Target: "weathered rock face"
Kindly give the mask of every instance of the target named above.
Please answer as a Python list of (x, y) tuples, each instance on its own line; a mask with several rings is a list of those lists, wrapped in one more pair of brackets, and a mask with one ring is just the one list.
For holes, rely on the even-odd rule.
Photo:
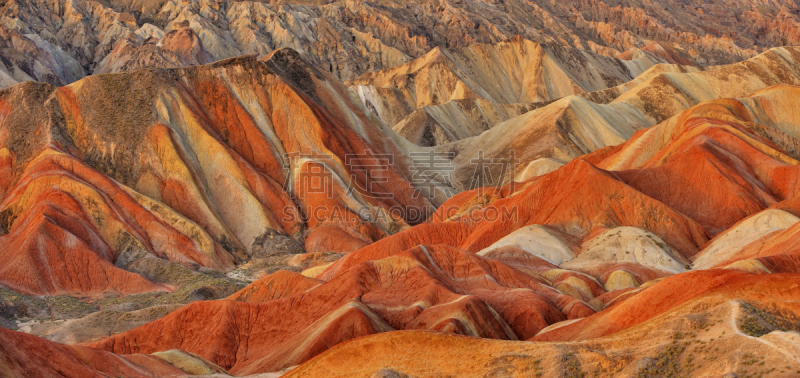
[(456, 189), (474, 188), (475, 159), (482, 153), (487, 161), (516, 159), (516, 164), (511, 167), (500, 164), (487, 164), (485, 168), (491, 171), (494, 185), (514, 180), (521, 181), (556, 168), (583, 154), (624, 142), (637, 131), (663, 121), (700, 102), (717, 98), (746, 96), (769, 86), (780, 84), (800, 84), (800, 49), (792, 47), (774, 49), (740, 63), (701, 69), (690, 67), (659, 64), (625, 84), (604, 90), (565, 97), (494, 126), (488, 131), (477, 136), (436, 147), (437, 152), (453, 154), (454, 170), (450, 177)]
[[(171, 348), (180, 344), (192, 350), (205, 350), (200, 355), (218, 362), (233, 373), (242, 375), (277, 370), (302, 362), (335, 344), (355, 337), (398, 329), (427, 329), (483, 337), (516, 340), (534, 335), (545, 326), (553, 322), (585, 316), (594, 312), (589, 306), (544, 285), (542, 281), (497, 262), (449, 246), (419, 246), (385, 259), (360, 264), (341, 276), (307, 289), (310, 284), (285, 274), (280, 278), (269, 276), (252, 284), (256, 287), (294, 282), (296, 294), (262, 303), (260, 295), (238, 294), (241, 302), (227, 301), (205, 302), (189, 306), (147, 326), (99, 342), (92, 345), (119, 353), (144, 353)], [(220, 333), (208, 334), (205, 324), (191, 320), (213, 318)], [(155, 329), (165, 330), (160, 337), (144, 336)], [(225, 350), (227, 345), (241, 345), (235, 350)], [(249, 312), (259, 316), (244, 317)]]
[(562, 97), (601, 90), (627, 82), (662, 60), (650, 55), (643, 55), (632, 61), (623, 61), (584, 51), (552, 45), (541, 45), (518, 37), (496, 44), (480, 44), (458, 49), (436, 49), (408, 64), (381, 71), (365, 74), (347, 84), (378, 117), (400, 134), (416, 144), (427, 146), (442, 144), (478, 135), (492, 126)]
[(672, 64), (686, 65), (690, 65), (694, 64), (690, 60), (683, 56), (675, 49), (657, 42), (654, 42), (640, 48), (631, 48), (618, 55), (617, 58), (625, 60), (635, 60), (644, 57), (648, 57), (655, 58), (664, 62)]
[(56, 0), (40, 1), (9, 2), (4, 4), (0, 13), (1, 23), (6, 27), (33, 40), (38, 40), (45, 44), (51, 45), (53, 50), (59, 48), (79, 63), (86, 73), (91, 73), (98, 62), (113, 49), (114, 45), (137, 29), (136, 19), (128, 12), (119, 13), (97, 2), (91, 1), (63, 2)]
[(118, 42), (113, 51), (102, 60), (94, 72), (95, 74), (129, 71), (144, 68), (167, 68), (200, 65), (212, 62), (213, 58), (203, 46), (202, 42), (192, 29), (186, 25), (165, 34), (161, 38), (155, 37), (148, 37), (144, 42), (140, 42), (141, 37), (137, 34), (137, 36)]
[[(729, 63), (750, 57), (771, 47), (799, 44), (798, 5), (791, 1), (729, 0), (714, 4), (693, 0), (678, 4), (632, 0), (621, 3), (575, 0), (557, 2), (430, 0), (419, 2), (366, 2), (350, 0), (327, 2), (312, 1), (268, 2), (209, 0), (186, 1), (176, 0), (137, 1), (115, 0), (109, 4), (86, 0), (63, 2), (56, 0), (13, 0), (5, 3), (0, 11), (0, 24), (54, 51), (59, 47), (88, 73), (95, 73), (101, 62), (115, 49), (124, 49), (132, 37), (139, 39), (137, 47), (150, 37), (173, 30), (186, 23), (200, 39), (214, 61), (244, 54), (257, 54), (261, 57), (278, 48), (292, 47), (314, 64), (344, 80), (351, 80), (364, 73), (402, 65), (435, 49), (467, 47), (475, 43), (497, 43), (518, 35), (538, 43), (563, 45), (608, 56), (616, 56), (631, 49), (641, 49), (670, 62), (707, 65)], [(166, 53), (146, 50), (135, 54), (141, 65), (150, 61), (141, 56), (151, 56), (154, 67), (165, 62), (157, 57)], [(138, 68), (137, 64), (119, 67)]]
[[(195, 268), (200, 266), (226, 271), (251, 257), (302, 252), (304, 239), (321, 227), (327, 237), (352, 239), (350, 243), (305, 243), (312, 252), (349, 252), (408, 226), (406, 208), (427, 211), (432, 205), (411, 183), (405, 151), (389, 135), (374, 127), (341, 84), (304, 62), (293, 50), (276, 50), (263, 61), (248, 57), (188, 69), (139, 71), (130, 74), (93, 76), (59, 89), (43, 84), (23, 83), (0, 93), (2, 108), (2, 215), (4, 236), (0, 236), (0, 243), (11, 252), (2, 255), (0, 282), (22, 293), (98, 295), (107, 292), (124, 294), (171, 289), (121, 269), (144, 257), (159, 257)], [(392, 164), (375, 162), (392, 155)]]
[(5, 377), (56, 376), (68, 377), (113, 376), (140, 377), (165, 376), (180, 376), (203, 374), (225, 373), (223, 369), (197, 356), (177, 350), (149, 355), (138, 355), (120, 356), (90, 348), (79, 346), (67, 346), (22, 333), (0, 328), (0, 366)]
[[(492, 339), (527, 339), (537, 341), (581, 341), (619, 333), (636, 344), (669, 345), (670, 337), (645, 340), (638, 329), (670, 336), (699, 310), (742, 317), (738, 322), (762, 322), (737, 313), (753, 306), (776, 309), (771, 329), (799, 329), (797, 308), (788, 305), (798, 294), (790, 289), (798, 279), (797, 249), (789, 246), (789, 240), (796, 240), (797, 222), (792, 219), (800, 182), (798, 129), (800, 113), (790, 110), (800, 104), (800, 87), (779, 84), (742, 99), (720, 99), (700, 103), (655, 126), (640, 131), (623, 144), (585, 155), (554, 171), (492, 192), (484, 189), (460, 193), (442, 205), (433, 219), (361, 248), (328, 265), (302, 272), (314, 279), (288, 272), (268, 275), (225, 301), (194, 303), (155, 322), (91, 344), (116, 353), (149, 353), (172, 348), (185, 349), (238, 374), (274, 371), (306, 361), (336, 344), (371, 334), (397, 330), (433, 330)], [(760, 242), (731, 246), (725, 233), (764, 223), (749, 240)], [(649, 369), (634, 361), (649, 357), (629, 350), (614, 369)], [(325, 356), (298, 367), (297, 374), (325, 369)], [(717, 260), (717, 269), (692, 271), (692, 260)], [(777, 351), (762, 351), (760, 355), (788, 361)], [(612, 350), (622, 345), (601, 338), (604, 348)], [(329, 354), (364, 341), (353, 341), (324, 353)], [(787, 215), (773, 222), (763, 211)], [(560, 348), (562, 344), (535, 344), (531, 348)], [(581, 345), (565, 347), (574, 353), (582, 352)], [(441, 371), (461, 371), (445, 363)], [(751, 333), (768, 326), (747, 326)], [(418, 365), (400, 365), (416, 372)], [(785, 273), (763, 277), (768, 272)], [(544, 367), (556, 371), (559, 365)]]
[[(534, 338), (544, 340), (549, 334), (554, 342), (511, 342), (418, 331), (389, 332), (362, 338), (338, 345), (290, 372), (289, 378), (322, 375), (335, 377), (360, 376), (392, 376), (389, 372), (411, 376), (423, 375), (558, 376), (578, 373), (604, 375), (660, 375), (672, 365), (675, 371), (701, 376), (706, 375), (744, 373), (742, 355), (758, 362), (747, 371), (795, 374), (800, 367), (792, 357), (800, 351), (795, 317), (798, 311), (789, 304), (798, 299), (798, 292), (789, 288), (800, 283), (800, 274), (757, 275), (727, 271), (706, 271), (681, 274), (659, 282), (612, 308), (581, 320), (558, 325)], [(616, 331), (612, 337), (595, 338)], [(769, 327), (767, 320), (777, 325)], [(691, 344), (705, 345), (702, 349)]]
[[(541, 45), (518, 38), (493, 45), (478, 45), (456, 50), (436, 50), (403, 66), (368, 74), (348, 83), (371, 112), (411, 142), (423, 146), (436, 146), (437, 153), (454, 157), (451, 179), (458, 189), (474, 188), (475, 159), (482, 153), (486, 159), (518, 159), (514, 169), (500, 177), (500, 165), (489, 166), (496, 185), (514, 179), (519, 181), (550, 171), (582, 154), (623, 142), (636, 131), (656, 124), (699, 102), (716, 98), (744, 96), (771, 85), (800, 83), (800, 54), (796, 47), (776, 48), (740, 63), (710, 67), (700, 67), (655, 63), (668, 60), (668, 53), (662, 51), (663, 59), (651, 53), (640, 52), (634, 61), (621, 61), (576, 50)], [(738, 85), (730, 85), (731, 75), (736, 77)]]
[[(66, 346), (0, 328), (0, 371), (7, 375), (141, 376), (233, 374), (242, 375), (290, 370), (297, 375), (554, 375), (580, 375), (584, 370), (650, 376), (677, 365), (697, 374), (739, 374), (746, 351), (769, 365), (798, 370), (800, 258), (800, 49), (773, 46), (798, 42), (796, 2), (727, 0), (716, 4), (578, 1), (550, 2), (440, 0), (417, 2), (300, 1), (289, 4), (214, 0), (92, 1), (23, 0), (5, 2), (0, 9), (0, 85), (12, 85), (0, 91), (0, 325), (83, 346)], [(684, 338), (700, 338), (693, 354), (683, 353)], [(519, 159), (512, 170), (497, 161)]]
[(37, 35), (29, 35), (29, 38), (0, 25), (0, 60), (2, 64), (0, 68), (0, 87), (7, 87), (23, 81), (39, 81), (58, 86), (70, 83), (83, 77), (85, 74), (80, 64), (58, 47), (51, 45)]

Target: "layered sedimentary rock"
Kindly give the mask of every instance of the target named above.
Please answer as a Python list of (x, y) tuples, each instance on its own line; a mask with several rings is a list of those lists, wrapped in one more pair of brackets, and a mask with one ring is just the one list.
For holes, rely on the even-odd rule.
[[(701, 71), (691, 67), (668, 65), (656, 65), (630, 82), (608, 89), (576, 96), (568, 96), (497, 125), (482, 135), (435, 147), (440, 153), (455, 156), (451, 179), (456, 188), (472, 188), (477, 158), (487, 158), (485, 169), (491, 171), (494, 185), (514, 180), (522, 181), (557, 167), (583, 154), (624, 142), (637, 131), (663, 121), (700, 102), (717, 98), (746, 96), (775, 84), (800, 84), (800, 49), (793, 47), (773, 49), (741, 63), (707, 68)], [(510, 161), (513, 165), (494, 164), (498, 161)]]
[[(168, 54), (145, 43), (148, 38), (161, 36), (187, 22), (215, 61), (243, 54), (257, 54), (262, 57), (276, 49), (287, 47), (300, 51), (310, 62), (344, 80), (352, 79), (364, 73), (397, 66), (424, 55), (433, 49), (466, 47), (476, 43), (496, 43), (518, 35), (538, 43), (557, 44), (610, 56), (643, 52), (670, 62), (706, 65), (729, 63), (750, 57), (771, 47), (799, 43), (797, 4), (790, 1), (770, 1), (734, 0), (711, 4), (697, 0), (679, 3), (634, 1), (619, 3), (575, 0), (558, 2), (432, 0), (420, 2), (368, 2), (344, 0), (329, 2), (308, 1), (266, 2), (209, 0), (191, 1), (139, 1), (115, 0), (107, 3), (83, 0), (64, 2), (56, 1), (15, 0), (6, 2), (0, 10), (0, 23), (53, 53), (61, 50), (87, 73), (96, 73), (102, 62), (116, 49), (114, 60), (139, 62), (116, 65), (117, 69), (136, 68), (143, 64), (158, 66), (170, 60)], [(44, 65), (55, 71), (67, 72), (76, 68), (71, 61), (59, 57), (56, 61), (61, 68)]]
[[(144, 327), (99, 342), (92, 345), (119, 353), (146, 353), (182, 345), (192, 350), (205, 350), (201, 354), (238, 375), (277, 370), (300, 363), (324, 350), (329, 346), (355, 337), (398, 329), (426, 329), (500, 339), (530, 338), (549, 323), (585, 316), (594, 312), (589, 306), (544, 285), (542, 281), (498, 263), (449, 246), (420, 246), (384, 259), (362, 263), (340, 276), (294, 295), (267, 302), (251, 297), (243, 302), (224, 301), (204, 302), (188, 306)], [(212, 319), (220, 325), (218, 334), (210, 335), (204, 331), (206, 326), (191, 319)], [(145, 336), (155, 329), (170, 330), (157, 337)], [(227, 349), (227, 345), (241, 345), (234, 350)], [(259, 315), (244, 318), (248, 312)], [(252, 285), (264, 285), (258, 281)]]
[[(98, 295), (105, 292), (130, 293), (172, 289), (122, 269), (143, 258), (165, 258), (194, 269), (206, 267), (226, 272), (252, 257), (303, 252), (305, 240), (313, 253), (319, 238), (353, 239), (337, 246), (345, 253), (407, 227), (405, 208), (426, 211), (432, 204), (408, 181), (411, 176), (402, 146), (371, 123), (340, 83), (307, 64), (292, 50), (278, 50), (262, 61), (247, 57), (189, 69), (140, 71), (133, 74), (93, 76), (59, 89), (43, 84), (24, 83), (5, 90), (2, 94), (2, 230), (0, 241), (10, 253), (2, 255), (0, 282), (21, 293)], [(327, 253), (336, 245), (322, 245)]]
[(58, 86), (73, 82), (85, 76), (85, 72), (78, 62), (56, 45), (52, 45), (37, 35), (23, 35), (0, 25), (0, 60), (2, 64), (0, 68), (0, 87), (7, 87), (25, 81), (39, 81)]
[[(734, 230), (765, 211), (781, 214), (796, 210), (798, 190), (797, 132), (800, 119), (795, 111), (800, 88), (779, 84), (745, 98), (705, 101), (655, 126), (638, 132), (623, 144), (583, 156), (550, 173), (495, 190), (487, 188), (460, 193), (442, 205), (429, 221), (370, 244), (328, 265), (303, 272), (315, 279), (284, 273), (265, 277), (229, 300), (191, 304), (155, 322), (92, 344), (115, 353), (146, 353), (175, 348), (193, 352), (239, 375), (278, 370), (312, 359), (294, 372), (300, 375), (331, 368), (327, 359), (368, 345), (378, 349), (425, 342), (456, 342), (465, 354), (484, 341), (465, 342), (461, 339), (423, 333), (396, 333), (351, 341), (311, 359), (336, 344), (363, 336), (399, 330), (429, 330), (495, 339), (546, 341), (554, 343), (524, 346), (551, 358), (575, 358), (579, 369), (645, 372), (658, 370), (658, 350), (698, 337), (700, 329), (715, 340), (726, 359), (736, 359), (740, 347), (757, 349), (759, 337), (771, 347), (758, 352), (758, 357), (794, 366), (784, 352), (795, 340), (789, 331), (799, 329), (797, 309), (787, 304), (795, 301), (798, 266), (794, 247), (788, 247), (797, 228), (791, 221), (769, 221), (774, 232), (756, 231), (769, 238), (767, 243), (740, 245), (733, 258), (720, 259), (717, 269), (692, 271), (692, 260), (700, 260), (705, 252), (725, 247), (725, 230)], [(381, 352), (380, 363), (401, 373), (438, 372), (457, 374), (463, 366), (400, 362)], [(536, 362), (525, 360), (519, 368), (558, 373), (564, 364), (549, 363), (538, 368)], [(491, 344), (493, 358), (522, 347), (499, 343)], [(373, 372), (374, 366), (334, 368), (335, 374)], [(599, 344), (605, 350), (621, 350), (615, 357), (592, 354)], [(475, 371), (490, 372), (494, 365), (487, 363)], [(709, 325), (685, 328), (687, 320)], [(586, 340), (587, 344), (562, 344), (558, 342)], [(719, 317), (734, 319), (720, 326)], [(749, 263), (730, 263), (744, 257)], [(496, 218), (505, 210), (507, 218)]]
[(130, 71), (142, 68), (167, 68), (200, 65), (214, 61), (213, 57), (205, 49), (198, 35), (184, 23), (177, 29), (164, 33), (157, 29), (153, 32), (153, 36), (137, 34), (116, 44), (113, 50), (102, 60), (94, 71), (95, 74)]
[(800, 73), (797, 47), (766, 48), (796, 42), (796, 3), (728, 1), (721, 4), (628, 2), (612, 6), (602, 2), (338, 2), (268, 3), (212, 1), (29, 2), (7, 1), (0, 9), (1, 86), (36, 79), (0, 91), (0, 325), (78, 346), (68, 346), (0, 328), (0, 371), (12, 375), (138, 376), (282, 373), (343, 375), (609, 375), (798, 373), (798, 297), (800, 210)]
[[(798, 48), (790, 47), (774, 49), (741, 63), (712, 67), (699, 67), (660, 63), (652, 54), (640, 55), (637, 61), (623, 62), (575, 50), (545, 46), (518, 38), (493, 45), (478, 45), (456, 50), (436, 50), (406, 65), (365, 75), (348, 83), (367, 107), (379, 118), (413, 143), (424, 146), (437, 146), (436, 153), (454, 158), (451, 178), (457, 189), (475, 188), (476, 159), (485, 158), (494, 186), (515, 179), (519, 181), (551, 171), (576, 157), (603, 147), (619, 144), (632, 136), (634, 132), (662, 121), (699, 102), (721, 97), (740, 97), (774, 84), (798, 84)], [(507, 172), (500, 172), (501, 166), (491, 160), (507, 160), (515, 162)]]
[(657, 42), (654, 42), (640, 48), (632, 48), (618, 55), (617, 58), (625, 60), (633, 60), (645, 57), (656, 60), (660, 60), (666, 63), (684, 65), (690, 65), (694, 64), (690, 60), (683, 56), (675, 49)]
[[(800, 366), (793, 357), (799, 352), (800, 338), (795, 318), (797, 311), (786, 304), (797, 300), (797, 291), (790, 288), (798, 284), (798, 274), (754, 275), (718, 271), (681, 274), (652, 286), (611, 309), (542, 334), (542, 340), (552, 333), (555, 341), (526, 343), (479, 339), (437, 333), (410, 331), (384, 333), (340, 344), (290, 372), (289, 377), (321, 375), (336, 377), (359, 375), (451, 375), (554, 376), (571, 374), (653, 376), (671, 372), (675, 374), (697, 375), (736, 374), (795, 375)], [(589, 338), (609, 331), (608, 326), (635, 323), (633, 327), (608, 336)], [(571, 342), (560, 342), (561, 328), (575, 332)], [(365, 360), (361, 357), (366, 353), (375, 357)]]
[(631, 80), (660, 61), (656, 57), (642, 56), (632, 61), (623, 61), (588, 52), (555, 45), (541, 45), (519, 37), (495, 44), (480, 44), (458, 49), (437, 48), (408, 64), (364, 75), (348, 83), (369, 109), (401, 135), (419, 145), (438, 145), (478, 135), (494, 125), (547, 103), (566, 96), (596, 91), (616, 86)]
[(149, 355), (130, 355), (122, 356), (82, 346), (67, 346), (22, 333), (0, 328), (0, 367), (6, 377), (54, 376), (73, 377), (106, 376), (144, 377), (161, 376), (180, 376), (204, 374), (224, 373), (224, 370), (194, 355), (177, 350)]

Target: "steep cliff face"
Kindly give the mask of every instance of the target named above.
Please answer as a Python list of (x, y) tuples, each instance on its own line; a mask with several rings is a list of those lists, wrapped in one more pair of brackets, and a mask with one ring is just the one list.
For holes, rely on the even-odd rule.
[[(88, 73), (95, 73), (103, 60), (116, 49), (118, 55), (132, 44), (138, 47), (151, 37), (165, 34), (185, 24), (193, 30), (214, 60), (246, 54), (257, 54), (261, 57), (278, 48), (292, 47), (315, 65), (344, 80), (353, 79), (364, 73), (402, 65), (437, 48), (447, 49), (465, 47), (478, 43), (497, 43), (518, 35), (538, 43), (562, 45), (608, 56), (616, 56), (631, 49), (640, 49), (672, 62), (717, 65), (746, 59), (771, 47), (799, 44), (798, 5), (792, 1), (728, 0), (711, 4), (698, 0), (678, 3), (629, 0), (619, 3), (599, 1), (574, 0), (557, 2), (430, 0), (419, 2), (366, 2), (351, 0), (324, 2), (309, 1), (267, 2), (209, 0), (187, 1), (137, 1), (117, 0), (106, 3), (84, 0), (65, 2), (54, 0), (13, 0), (5, 3), (0, 11), (0, 23), (55, 52), (59, 47)], [(141, 57), (160, 53), (139, 51), (127, 59), (117, 56), (115, 60), (139, 60), (140, 64), (119, 67), (136, 68), (149, 61)], [(153, 66), (164, 64), (163, 59), (152, 59)], [(75, 68), (65, 61), (65, 70)]]

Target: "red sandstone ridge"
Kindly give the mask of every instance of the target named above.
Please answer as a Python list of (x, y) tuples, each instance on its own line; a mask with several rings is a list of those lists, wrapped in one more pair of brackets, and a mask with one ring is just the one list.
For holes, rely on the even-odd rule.
[[(119, 353), (147, 353), (166, 349), (181, 348), (197, 353), (239, 375), (278, 370), (302, 362), (335, 344), (355, 337), (399, 329), (427, 329), (474, 336), (514, 340), (532, 336), (547, 325), (562, 320), (582, 317), (595, 312), (588, 305), (544, 285), (542, 280), (528, 276), (503, 264), (449, 246), (420, 246), (388, 258), (362, 263), (336, 278), (305, 290), (297, 285), (310, 286), (285, 273), (278, 277), (268, 276), (253, 284), (254, 290), (267, 285), (293, 286), (296, 294), (265, 302), (239, 294), (233, 297), (249, 302), (220, 301), (192, 304), (158, 321), (91, 345)], [(218, 324), (210, 335), (205, 324)], [(161, 329), (161, 336), (151, 337), (154, 329)], [(231, 352), (226, 345), (241, 345)], [(211, 323), (195, 321), (208, 318)], [(245, 346), (242, 336), (248, 340)]]
[(238, 301), (252, 303), (258, 303), (267, 302), (305, 292), (325, 282), (323, 281), (304, 276), (300, 274), (283, 270), (281, 270), (263, 277), (247, 286), (247, 287), (231, 295), (228, 299)]
[[(655, 2), (427, 1), (409, 3), (299, 0), (272, 4), (246, 1), (69, 2), (9, 0), (0, 11), (0, 157), (0, 328), (0, 354), (0, 376), (216, 376), (261, 374), (299, 376), (751, 376), (800, 374), (800, 312), (796, 306), (800, 284), (800, 50), (797, 43), (798, 6), (785, 1)], [(496, 160), (519, 159), (510, 171), (498, 169)], [(477, 169), (477, 155), (491, 162)]]
[[(388, 256), (420, 243), (449, 244), (474, 252), (484, 250), (521, 227), (544, 224), (579, 240), (587, 241), (604, 228), (632, 226), (650, 231), (685, 258), (691, 258), (704, 246), (710, 237), (732, 226), (738, 221), (797, 195), (797, 162), (787, 151), (796, 151), (795, 114), (773, 111), (777, 108), (791, 108), (798, 89), (793, 86), (775, 86), (740, 100), (719, 100), (702, 103), (654, 127), (642, 131), (620, 146), (602, 150), (575, 160), (551, 173), (508, 186), (492, 196), (481, 190), (460, 193), (442, 206), (434, 221), (405, 231), (357, 251), (334, 263), (319, 278), (326, 279), (348, 269), (352, 264)], [(504, 222), (469, 222), (473, 212), (499, 211), (503, 208), (517, 210), (515, 220)]]
[[(157, 321), (91, 345), (116, 353), (149, 353), (169, 349), (186, 349), (239, 375), (274, 371), (309, 361), (296, 372), (320, 370), (319, 362), (347, 345), (360, 345), (365, 340), (385, 340), (394, 336), (359, 337), (401, 330), (426, 330), (504, 340), (562, 341), (593, 340), (611, 349), (618, 347), (613, 334), (643, 343), (668, 343), (694, 305), (713, 310), (713, 316), (733, 316), (735, 326), (764, 338), (768, 330), (794, 330), (797, 311), (789, 305), (797, 278), (792, 263), (781, 263), (792, 274), (766, 275), (778, 260), (758, 260), (766, 270), (753, 272), (750, 265), (731, 265), (721, 269), (690, 271), (692, 262), (721, 240), (713, 237), (760, 212), (797, 196), (797, 165), (796, 114), (775, 109), (794, 109), (799, 87), (783, 85), (769, 88), (746, 98), (706, 101), (634, 136), (621, 145), (586, 155), (548, 174), (504, 187), (496, 193), (470, 191), (458, 194), (440, 208), (435, 218), (348, 254), (318, 273), (315, 280), (287, 272), (266, 276), (228, 300), (193, 303)], [(487, 220), (486, 212), (503, 208), (516, 209), (515, 218), (503, 222)], [(747, 319), (767, 307), (778, 326), (747, 326), (764, 318)], [(582, 345), (534, 344), (530, 348), (566, 348), (583, 357)], [(658, 330), (662, 336), (646, 340), (636, 333), (643, 329)], [(774, 334), (778, 344), (791, 343), (792, 335)], [(417, 372), (417, 364), (386, 363)], [(780, 250), (785, 261), (795, 259), (790, 251)], [(634, 368), (627, 359), (619, 369)], [(643, 351), (628, 358), (647, 358)], [(497, 343), (497, 354), (509, 346)], [(727, 337), (739, 337), (729, 327)], [(717, 177), (713, 186), (706, 178)]]
[[(477, 136), (435, 147), (437, 152), (455, 154), (453, 162), (456, 168), (451, 177), (454, 187), (461, 189), (471, 189), (475, 168), (472, 162), (481, 150), (486, 159), (509, 159), (512, 151), (519, 162), (515, 165), (513, 174), (505, 173), (502, 182), (521, 181), (552, 171), (574, 159), (602, 148), (621, 144), (633, 136), (636, 132), (664, 121), (701, 102), (722, 98), (739, 98), (748, 96), (760, 90), (779, 84), (800, 85), (800, 49), (795, 47), (773, 49), (742, 62), (729, 65), (702, 68), (662, 64), (656, 65), (627, 83), (607, 89), (563, 98), (493, 126), (487, 131)], [(498, 163), (490, 168), (494, 177), (504, 175)]]
[(119, 356), (106, 352), (82, 346), (67, 346), (22, 333), (0, 328), (0, 369), (5, 377), (57, 376), (62, 377), (100, 377), (105, 376), (150, 377), (154, 376), (173, 377), (206, 373), (211, 374), (225, 371), (218, 367), (190, 354), (178, 351), (153, 355), (131, 355)]
[(0, 259), (0, 282), (22, 293), (96, 295), (106, 292), (123, 294), (172, 289), (123, 270), (135, 261), (150, 257), (164, 258), (194, 269), (202, 266), (227, 272), (248, 259), (279, 253), (300, 253), (304, 248), (311, 252), (349, 252), (408, 226), (405, 209), (411, 207), (423, 211), (432, 205), (409, 181), (411, 175), (403, 146), (371, 123), (340, 83), (310, 66), (291, 50), (280, 50), (261, 61), (246, 57), (189, 69), (141, 71), (129, 74), (92, 76), (74, 84), (56, 89), (42, 84), (25, 83), (0, 93), (3, 131), (0, 149), (2, 157), (2, 244), (9, 252)]
[[(744, 371), (725, 365), (741, 363), (743, 353), (780, 367), (791, 376), (799, 366), (792, 357), (797, 350), (797, 325), (791, 319), (797, 315), (797, 308), (789, 303), (797, 300), (798, 274), (753, 275), (737, 272), (705, 271), (680, 274), (653, 285), (637, 295), (606, 311), (543, 333), (527, 343), (469, 338), (443, 334), (416, 332), (391, 332), (357, 339), (338, 345), (290, 372), (289, 377), (313, 376), (319, 374), (336, 377), (393, 373), (413, 375), (440, 374), (444, 375), (503, 374), (518, 376), (537, 375), (557, 375), (572, 371), (588, 372), (605, 370), (619, 374), (658, 374), (659, 358), (685, 363), (699, 358), (703, 363), (675, 368), (696, 375), (716, 374), (722, 371)], [(766, 327), (756, 332), (762, 321), (761, 314), (777, 324), (790, 327), (795, 332)], [(355, 359), (367, 352), (376, 357), (360, 363)], [(771, 370), (759, 364), (753, 370), (761, 372)], [(705, 344), (708, 348), (694, 348), (692, 344)], [(564, 367), (565, 358), (570, 365)]]

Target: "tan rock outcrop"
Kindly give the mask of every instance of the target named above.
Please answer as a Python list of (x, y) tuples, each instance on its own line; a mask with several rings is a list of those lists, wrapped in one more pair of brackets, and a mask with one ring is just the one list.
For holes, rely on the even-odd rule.
[[(677, 4), (636, 0), (617, 5), (601, 1), (572, 0), (559, 2), (428, 0), (420, 2), (409, 2), (342, 0), (327, 2), (301, 0), (273, 2), (207, 0), (191, 1), (169, 0), (114, 0), (109, 4), (89, 0), (61, 1), (15, 0), (5, 3), (0, 11), (0, 23), (32, 40), (45, 42), (78, 62), (85, 73), (94, 73), (98, 64), (131, 34), (148, 35), (154, 26), (168, 32), (185, 23), (196, 33), (214, 60), (255, 53), (262, 57), (276, 49), (287, 47), (297, 50), (310, 62), (344, 80), (353, 79), (364, 73), (402, 65), (437, 48), (454, 49), (481, 43), (497, 43), (518, 35), (538, 43), (562, 45), (608, 56), (616, 56), (631, 49), (640, 49), (669, 62), (714, 65), (734, 62), (751, 57), (771, 47), (799, 44), (797, 4), (786, 1), (729, 0), (722, 5), (693, 0)], [(62, 59), (66, 70), (75, 68)]]
[(650, 56), (639, 57), (634, 61), (623, 61), (584, 51), (553, 45), (542, 45), (518, 37), (495, 44), (479, 44), (457, 49), (438, 48), (407, 64), (381, 71), (365, 74), (348, 83), (368, 108), (401, 135), (418, 145), (429, 146), (438, 145), (478, 135), (494, 125), (563, 97), (606, 89), (629, 81), (660, 61)]

